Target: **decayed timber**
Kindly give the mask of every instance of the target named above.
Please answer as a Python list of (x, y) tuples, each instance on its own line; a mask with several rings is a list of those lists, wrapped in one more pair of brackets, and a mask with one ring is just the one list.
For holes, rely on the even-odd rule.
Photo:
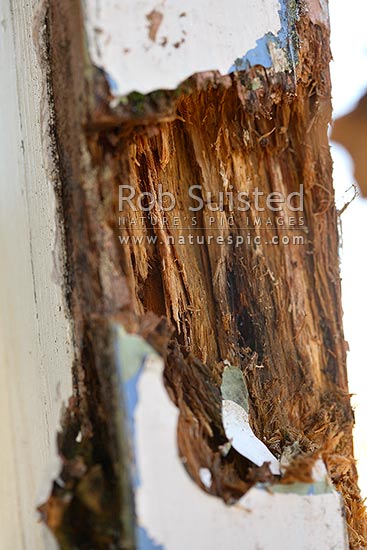
[[(175, 92), (155, 92), (146, 97), (134, 93), (116, 104), (103, 72), (85, 64), (82, 16), (76, 3), (52, 3), (47, 17), (58, 152), (60, 157), (69, 270), (70, 304), (74, 319), (78, 361), (75, 371), (75, 401), (66, 420), (60, 447), (64, 456), (64, 488), (55, 485), (53, 495), (43, 508), (46, 520), (65, 549), (85, 542), (98, 547), (123, 540), (127, 548), (131, 543), (129, 528), (131, 519), (120, 511), (126, 509), (126, 483), (121, 478), (118, 438), (112, 420), (116, 411), (106, 376), (110, 365), (108, 327), (112, 320), (145, 337), (166, 360), (165, 378), (169, 393), (179, 409), (178, 446), (190, 476), (201, 486), (200, 466), (205, 458), (216, 481), (210, 492), (228, 502), (238, 498), (256, 482), (272, 480), (268, 468), (252, 469), (248, 461), (233, 450), (226, 456), (218, 450), (225, 442), (220, 415), (220, 383), (225, 360), (243, 371), (249, 394), (252, 429), (277, 458), (284, 448), (298, 442), (299, 455), (282, 482), (310, 481), (311, 469), (320, 454), (336, 487), (343, 494), (351, 548), (362, 548), (365, 534), (352, 447), (353, 416), (349, 400), (345, 363), (346, 345), (343, 338), (338, 257), (338, 242), (327, 131), (330, 114), (330, 98), (328, 30), (325, 18), (316, 18), (313, 6), (299, 14), (296, 26), (300, 45), (295, 71), (281, 72), (259, 66), (225, 76), (211, 73), (190, 78)], [(190, 214), (187, 188), (196, 183), (206, 192), (253, 190), (256, 186), (266, 194), (276, 190), (286, 195), (304, 187), (304, 212), (285, 212), (285, 226), (294, 216), (304, 245), (291, 241), (285, 246), (266, 245), (276, 231), (283, 235), (274, 213), (269, 213), (271, 223), (251, 231), (261, 237), (262, 245), (246, 240), (238, 246), (219, 244), (167, 244), (168, 235), (182, 236)], [(132, 237), (131, 227), (119, 224), (119, 185), (128, 183), (138, 192), (157, 194), (160, 184), (177, 198), (177, 206), (167, 214), (167, 224), (158, 209), (153, 212), (160, 224), (142, 221), (145, 233), (157, 237), (157, 243), (121, 244), (118, 236)], [(234, 227), (228, 222), (229, 205), (214, 217), (222, 237), (243, 234), (249, 218), (255, 227), (255, 210), (236, 214)], [(199, 211), (197, 235), (206, 238), (212, 231)], [(81, 429), (81, 441), (70, 446)]]

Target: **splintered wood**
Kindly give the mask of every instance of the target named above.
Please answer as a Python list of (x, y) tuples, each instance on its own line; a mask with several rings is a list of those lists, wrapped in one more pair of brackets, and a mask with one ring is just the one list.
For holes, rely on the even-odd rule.
[[(240, 368), (248, 390), (250, 427), (277, 460), (285, 449), (295, 445), (299, 454), (281, 483), (310, 482), (313, 465), (321, 455), (334, 484), (344, 497), (351, 548), (360, 548), (365, 536), (364, 513), (359, 495), (352, 445), (353, 415), (349, 399), (346, 372), (346, 344), (343, 337), (338, 256), (338, 238), (327, 130), (330, 119), (329, 36), (325, 21), (313, 22), (314, 10), (301, 14), (296, 24), (300, 47), (295, 71), (278, 71), (257, 66), (227, 76), (211, 73), (195, 75), (174, 91), (157, 91), (147, 96), (135, 93), (116, 100), (102, 70), (85, 70), (78, 26), (80, 15), (74, 6), (51, 3), (49, 18), (53, 95), (55, 103), (55, 128), (60, 159), (68, 259), (70, 304), (74, 320), (78, 360), (75, 370), (76, 401), (71, 412), (74, 433), (80, 423), (85, 444), (94, 451), (85, 458), (87, 471), (100, 463), (99, 473), (109, 496), (119, 475), (114, 454), (113, 403), (107, 398), (112, 387), (105, 382), (106, 326), (111, 320), (144, 337), (165, 358), (165, 383), (170, 396), (179, 410), (177, 434), (179, 452), (191, 477), (200, 487), (230, 504), (257, 483), (275, 480), (266, 464), (258, 468), (238, 452), (228, 449), (221, 414), (221, 375), (226, 364)], [(97, 541), (107, 515), (96, 512), (90, 540)], [(208, 489), (203, 481), (203, 467), (209, 468), (214, 481)], [(65, 535), (62, 518), (56, 531)]]

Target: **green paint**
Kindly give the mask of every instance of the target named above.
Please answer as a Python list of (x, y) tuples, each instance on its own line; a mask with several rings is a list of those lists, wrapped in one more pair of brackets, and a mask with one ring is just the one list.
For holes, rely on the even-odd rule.
[(310, 483), (297, 482), (289, 484), (280, 484), (270, 485), (267, 489), (274, 493), (288, 494), (309, 495), (318, 495), (332, 493), (334, 492), (333, 488), (326, 479), (322, 481)]
[(158, 355), (152, 347), (139, 335), (127, 333), (124, 328), (120, 325), (115, 324), (113, 328), (115, 333), (115, 340), (119, 359), (123, 362), (123, 369), (121, 369), (121, 374), (124, 382), (129, 380), (138, 372), (147, 356), (153, 356), (158, 357)]
[(224, 369), (222, 377), (221, 391), (223, 400), (230, 400), (236, 403), (242, 407), (247, 412), (249, 412), (249, 406), (248, 399), (249, 397), (247, 388), (244, 380), (243, 375), (240, 369), (231, 365), (227, 365)]

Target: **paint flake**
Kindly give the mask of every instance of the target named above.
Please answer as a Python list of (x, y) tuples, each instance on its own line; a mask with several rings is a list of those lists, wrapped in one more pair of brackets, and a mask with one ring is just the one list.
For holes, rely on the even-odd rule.
[(212, 484), (212, 475), (209, 469), (207, 468), (200, 468), (199, 472), (200, 478), (204, 486), (209, 490)]
[(255, 436), (249, 423), (249, 417), (245, 409), (236, 403), (230, 400), (223, 400), (222, 405), (222, 412), (223, 424), (227, 438), (231, 441), (232, 446), (243, 456), (251, 461), (258, 466), (262, 466), (265, 462), (269, 462), (270, 471), (275, 475), (280, 475), (280, 469), (279, 462), (262, 441)]
[(226, 435), (232, 445), (241, 455), (250, 460), (256, 465), (261, 466), (268, 461), (271, 472), (275, 475), (280, 475), (280, 469), (279, 462), (267, 448), (255, 435), (249, 423), (249, 414), (248, 391), (243, 376), (242, 371), (238, 368), (233, 366), (227, 361), (225, 361), (225, 367), (223, 371), (221, 388), (222, 398), (222, 419)]
[[(134, 451), (140, 483), (135, 488), (136, 513), (138, 522), (137, 533), (137, 550), (188, 550), (221, 550), (230, 546), (234, 550), (241, 550), (245, 539), (247, 550), (280, 550), (284, 548), (296, 548), (300, 550), (315, 550), (334, 547), (340, 550), (348, 550), (346, 528), (340, 496), (335, 492), (324, 494), (304, 494), (294, 491), (286, 494), (275, 491), (269, 492), (273, 485), (258, 485), (249, 490), (235, 505), (228, 506), (220, 499), (207, 494), (194, 483), (185, 470), (178, 455), (177, 444), (177, 434), (178, 410), (169, 397), (163, 382), (163, 361), (140, 336), (127, 335), (124, 331), (120, 335), (125, 342), (115, 347), (123, 354), (117, 357), (119, 368), (126, 363), (126, 357), (137, 367), (139, 375), (136, 382), (136, 405), (128, 414), (133, 415), (135, 427)], [(131, 344), (135, 350), (135, 358), (131, 356)], [(205, 480), (209, 481), (209, 474), (205, 472)], [(321, 466), (316, 469), (322, 477)], [(127, 356), (123, 353), (128, 344)]]

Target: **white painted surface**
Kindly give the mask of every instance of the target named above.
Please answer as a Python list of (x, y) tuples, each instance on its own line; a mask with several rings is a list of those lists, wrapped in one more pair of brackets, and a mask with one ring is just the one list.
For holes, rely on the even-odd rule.
[(56, 459), (56, 433), (63, 404), (71, 394), (71, 373), (72, 351), (69, 323), (66, 318), (62, 291), (55, 279), (54, 258), (57, 254), (55, 201), (52, 184), (48, 179), (42, 153), (40, 107), (42, 88), (42, 79), (32, 42), (32, 2), (1, 0), (0, 7), (0, 114), (1, 125), (0, 148), (0, 415), (0, 495), (0, 550), (51, 550), (56, 547), (50, 534), (39, 522), (36, 510), (39, 497), (47, 491)]
[(136, 502), (139, 525), (144, 528), (151, 539), (166, 550), (221, 550), (229, 548), (233, 550), (282, 550), (290, 548), (294, 550), (347, 550), (348, 546), (340, 496), (335, 492), (317, 495), (273, 494), (260, 488), (253, 488), (233, 506), (226, 506), (223, 501), (204, 492), (189, 477), (179, 459), (177, 452), (177, 431), (178, 410), (170, 400), (164, 387), (162, 378), (163, 364), (159, 358), (149, 358), (137, 384), (138, 403), (135, 413), (135, 430), (136, 458), (139, 480), (139, 485), (136, 492)]
[[(256, 42), (269, 32), (276, 36), (281, 27), (279, 12), (280, 6), (278, 0), (229, 0), (225, 3), (221, 0), (119, 0), (84, 0), (86, 24), (90, 55), (93, 63), (97, 66), (103, 68), (116, 85), (114, 91), (116, 95), (124, 95), (134, 91), (145, 93), (161, 89), (174, 89), (184, 80), (195, 73), (212, 70), (217, 70), (226, 75), (237, 58), (241, 58), (250, 50), (256, 47)], [(154, 40), (149, 37), (149, 21), (147, 17), (153, 12), (161, 14), (162, 18)]]
[(207, 468), (200, 468), (199, 473), (199, 474), (201, 481), (206, 488), (209, 490), (212, 484), (212, 476), (211, 471)]
[(265, 462), (269, 462), (270, 471), (275, 475), (280, 475), (280, 466), (278, 461), (265, 445), (264, 443), (255, 436), (249, 423), (249, 416), (245, 409), (233, 401), (227, 399), (222, 401), (222, 416), (225, 433), (235, 450), (258, 466), (262, 466)]

